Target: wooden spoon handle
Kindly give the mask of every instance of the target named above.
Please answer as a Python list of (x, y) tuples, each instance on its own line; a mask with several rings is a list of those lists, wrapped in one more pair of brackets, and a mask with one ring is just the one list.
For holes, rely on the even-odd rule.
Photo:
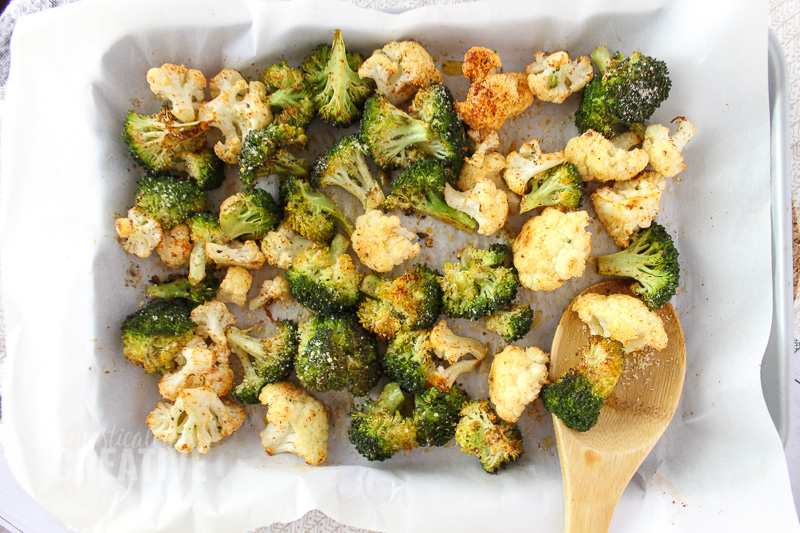
[(581, 440), (557, 418), (553, 417), (561, 461), (565, 500), (565, 533), (607, 533), (617, 504), (631, 478), (648, 452), (649, 448), (631, 450), (620, 452), (599, 453), (591, 446)]
[(597, 501), (593, 502), (584, 500), (580, 501), (574, 500), (567, 502), (566, 508), (565, 533), (608, 533), (618, 498), (614, 499), (609, 498), (604, 501)]

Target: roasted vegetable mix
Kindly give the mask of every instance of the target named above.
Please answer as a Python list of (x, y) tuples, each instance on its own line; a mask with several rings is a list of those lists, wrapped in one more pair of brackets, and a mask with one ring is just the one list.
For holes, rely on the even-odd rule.
[[(259, 64), (257, 77), (227, 67), (208, 80), (201, 71), (170, 63), (149, 69), (146, 80), (161, 106), (151, 113), (131, 111), (121, 118), (123, 142), (139, 172), (135, 193), (115, 227), (122, 249), (142, 260), (160, 261), (168, 273), (148, 280), (142, 307), (120, 322), (124, 357), (147, 372), (160, 374), (159, 390), (164, 398), (146, 419), (153, 435), (181, 451), (204, 453), (243, 424), (246, 404), (267, 406), (260, 440), (268, 454), (293, 453), (313, 466), (327, 462), (330, 416), (342, 416), (352, 448), (367, 461), (384, 461), (422, 447), (442, 447), (453, 441), (488, 473), (497, 473), (524, 455), (524, 437), (516, 422), (536, 399), (575, 431), (591, 431), (622, 375), (626, 355), (638, 349), (661, 349), (666, 341), (652, 311), (668, 303), (679, 287), (678, 237), (655, 219), (667, 182), (685, 169), (682, 151), (697, 129), (684, 117), (675, 118), (675, 128), (650, 122), (672, 87), (666, 62), (639, 52), (611, 52), (605, 45), (572, 60), (566, 51), (536, 52), (524, 72), (504, 71), (499, 53), (477, 46), (465, 50), (461, 70), (469, 85), (466, 94), (454, 94), (423, 43), (392, 41), (363, 56), (335, 29), (329, 41), (308, 48), (302, 61)], [(548, 353), (526, 339), (541, 319), (531, 295), (552, 291), (583, 274), (593, 246), (588, 222), (594, 215), (620, 251), (596, 256), (597, 273), (631, 279), (631, 297), (585, 298), (575, 307), (594, 333), (577, 366), (551, 383), (547, 378)], [(579, 133), (557, 150), (544, 138), (509, 139), (502, 128), (538, 100), (557, 106), (571, 97), (578, 105), (573, 118)], [(326, 404), (333, 393), (352, 399), (345, 413), (334, 413)], [(456, 253), (445, 252), (448, 232), (472, 239)], [(427, 247), (437, 252), (426, 263), (419, 254)], [(428, 230), (433, 219), (445, 230)], [(273, 309), (289, 317), (273, 319)]]

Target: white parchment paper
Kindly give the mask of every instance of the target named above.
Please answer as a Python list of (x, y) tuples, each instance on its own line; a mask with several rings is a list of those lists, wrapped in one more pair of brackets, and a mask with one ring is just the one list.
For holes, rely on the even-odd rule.
[[(118, 135), (127, 109), (154, 112), (158, 107), (143, 78), (148, 67), (166, 62), (185, 63), (211, 76), (226, 66), (250, 74), (283, 57), (295, 65), (315, 43), (329, 41), (333, 28), (341, 28), (348, 45), (366, 54), (391, 39), (412, 38), (424, 43), (438, 61), (460, 59), (473, 44), (497, 49), (508, 71), (522, 71), (537, 50), (569, 50), (572, 55), (587, 54), (599, 43), (627, 53), (637, 49), (668, 61), (673, 77), (673, 92), (653, 120), (665, 122), (684, 114), (701, 132), (686, 148), (687, 171), (669, 184), (658, 220), (674, 234), (683, 265), (681, 291), (673, 300), (685, 328), (688, 364), (684, 395), (674, 421), (624, 493), (612, 525), (612, 531), (798, 530), (781, 444), (762, 399), (759, 370), (770, 328), (771, 298), (766, 2), (730, 1), (722, 11), (715, 2), (675, 1), (507, 2), (431, 7), (393, 16), (334, 2), (86, 1), (21, 20), (15, 32), (1, 155), (0, 232), (9, 360), (4, 388), (3, 430), (9, 462), (22, 485), (54, 514), (73, 527), (89, 531), (245, 531), (277, 521), (290, 521), (315, 508), (348, 525), (387, 531), (562, 531), (564, 510), (560, 471), (549, 415), (536, 403), (521, 420), (527, 452), (514, 466), (492, 477), (454, 447), (415, 451), (380, 464), (368, 464), (347, 445), (341, 416), (349, 401), (345, 394), (325, 396), (335, 413), (329, 465), (312, 469), (292, 455), (266, 456), (259, 442), (263, 411), (253, 406), (243, 427), (204, 456), (184, 456), (152, 438), (143, 421), (158, 400), (155, 378), (128, 364), (121, 355), (118, 328), (125, 316), (137, 308), (149, 277), (161, 272), (154, 262), (133, 262), (114, 241), (113, 222), (131, 205), (137, 174)], [(539, 136), (546, 151), (559, 150), (575, 132), (568, 115), (574, 110), (574, 100), (562, 106), (536, 105), (501, 132), (504, 151)], [(520, 296), (543, 312), (543, 322), (524, 342), (548, 349), (557, 320), (571, 297), (598, 278), (591, 263), (585, 276), (552, 293)], [(437, 268), (464, 239), (435, 223), (410, 219), (423, 232), (430, 226), (438, 246), (418, 258)], [(604, 231), (594, 222), (591, 228), (595, 255), (614, 249)], [(474, 396), (486, 396), (486, 366), (468, 382)], [(462, 78), (444, 80), (459, 95), (467, 88)]]

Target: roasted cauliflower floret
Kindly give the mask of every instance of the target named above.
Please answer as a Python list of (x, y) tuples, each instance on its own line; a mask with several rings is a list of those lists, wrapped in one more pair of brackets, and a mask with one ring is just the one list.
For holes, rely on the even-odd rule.
[(252, 276), (247, 269), (241, 267), (233, 266), (228, 268), (224, 277), (217, 291), (217, 300), (224, 303), (232, 303), (244, 308), (247, 298), (247, 294), (252, 284)]
[(536, 347), (521, 348), (513, 345), (508, 345), (500, 352), (494, 356), (488, 380), (490, 399), (495, 406), (498, 416), (507, 422), (516, 423), (527, 405), (534, 401), (538, 396), (542, 385), (547, 381), (549, 374), (548, 367), (549, 355)]
[(260, 250), (256, 242), (252, 240), (248, 240), (243, 243), (240, 241), (231, 241), (224, 244), (209, 242), (205, 243), (206, 257), (219, 268), (232, 267), (240, 267), (249, 270), (256, 270), (262, 267), (266, 260), (265, 256)]
[(420, 250), (420, 244), (415, 242), (417, 235), (402, 226), (400, 218), (394, 215), (387, 215), (378, 210), (370, 210), (356, 219), (356, 225), (352, 237), (352, 246), (360, 261), (371, 270), (383, 273), (388, 272), (401, 263), (416, 256)]
[(684, 170), (685, 166), (681, 152), (690, 139), (697, 133), (695, 126), (683, 117), (678, 117), (672, 121), (677, 123), (677, 130), (673, 136), (669, 136), (669, 128), (660, 124), (649, 125), (645, 131), (645, 137), (642, 146), (649, 156), (649, 162), (653, 169), (666, 177), (673, 177)]
[(488, 356), (488, 351), (485, 345), (479, 341), (471, 338), (458, 336), (452, 331), (445, 320), (441, 320), (431, 331), (430, 336), (430, 345), (437, 357), (446, 361), (450, 364), (454, 365), (468, 355), (471, 355), (480, 362)]
[(376, 83), (376, 91), (388, 99), (393, 105), (397, 105), (413, 97), (417, 90), (434, 82), (442, 83), (443, 79), (433, 60), (421, 44), (413, 41), (394, 41), (387, 44), (382, 48), (375, 50), (371, 56), (364, 61), (357, 71), (360, 78), (370, 78)]
[(136, 208), (132, 208), (127, 212), (127, 217), (121, 218), (116, 220), (115, 227), (121, 244), (124, 250), (141, 258), (148, 257), (161, 241), (163, 237), (163, 231), (161, 226), (158, 221), (148, 216), (140, 210)]
[(505, 157), (497, 151), (500, 145), (499, 136), (494, 130), (468, 130), (467, 137), (472, 154), (469, 158), (465, 158), (464, 164), (461, 169), (458, 180), (456, 184), (459, 190), (465, 191), (474, 187), (479, 178), (485, 177), (491, 179), (498, 187), (502, 187), (505, 183), (502, 178), (502, 172), (506, 165)]
[(542, 291), (553, 290), (561, 286), (565, 280), (583, 275), (586, 262), (591, 252), (591, 234), (585, 229), (589, 221), (588, 212), (580, 210), (564, 213), (554, 208), (545, 208), (540, 215), (528, 219), (523, 225), (519, 234), (512, 244), (514, 266), (518, 269), (520, 284), (533, 291)]
[(170, 104), (172, 114), (179, 120), (183, 122), (194, 122), (200, 104), (204, 99), (204, 90), (207, 84), (205, 76), (199, 70), (187, 68), (185, 65), (165, 64), (160, 67), (154, 67), (148, 70), (146, 77), (152, 92)]
[(155, 438), (173, 444), (176, 450), (183, 453), (188, 453), (195, 449), (200, 453), (208, 452), (212, 444), (231, 434), (240, 427), (246, 416), (241, 406), (226, 399), (220, 399), (208, 386), (181, 390), (174, 403), (160, 402), (148, 416), (146, 421)]
[(284, 301), (290, 299), (291, 295), (288, 282), (283, 276), (277, 276), (273, 279), (267, 279), (262, 282), (258, 295), (249, 302), (248, 309), (252, 311), (263, 307), (267, 307), (276, 301)]
[(180, 224), (173, 227), (168, 233), (164, 234), (162, 239), (156, 247), (156, 251), (161, 259), (169, 268), (176, 269), (188, 265), (193, 246), (190, 237), (190, 230), (188, 224)]
[(318, 465), (324, 463), (327, 456), (328, 418), (324, 405), (298, 386), (288, 382), (282, 381), (265, 385), (260, 392), (259, 401), (268, 407), (266, 418), (267, 427), (260, 432), (262, 444), (270, 455), (282, 453), (294, 453), (304, 458), (308, 465)]
[(236, 323), (236, 318), (228, 309), (225, 303), (217, 300), (212, 300), (192, 309), (191, 316), (191, 321), (197, 325), (196, 334), (203, 338), (208, 337), (216, 344), (223, 345), (227, 342), (225, 333), (226, 329)]
[(520, 73), (496, 73), (502, 64), (497, 53), (483, 47), (474, 47), (467, 51), (461, 70), (471, 83), (465, 102), (455, 102), (455, 108), (461, 120), (474, 129), (484, 129), (499, 130), (507, 119), (517, 116), (526, 110), (534, 101), (534, 96), (527, 84), (526, 74)]
[(534, 62), (526, 67), (528, 85), (535, 96), (541, 100), (561, 104), (573, 93), (583, 88), (593, 77), (593, 66), (588, 56), (583, 56), (571, 61), (567, 52), (563, 51), (556, 52), (549, 55), (542, 51), (538, 51), (534, 56)]
[(227, 363), (217, 360), (213, 351), (207, 347), (202, 339), (197, 338), (201, 343), (192, 343), (183, 349), (180, 356), (186, 361), (179, 369), (162, 377), (158, 384), (159, 392), (164, 398), (175, 401), (181, 390), (202, 387), (206, 387), (212, 390), (216, 396), (221, 397), (229, 393), (233, 385), (234, 375)]
[(660, 197), (666, 186), (666, 180), (658, 172), (646, 171), (641, 173), (634, 179), (616, 182), (612, 185), (598, 188), (590, 195), (597, 217), (619, 247), (627, 247), (630, 243), (630, 237), (637, 229), (649, 227), (659, 211), (659, 203)]
[(624, 133), (610, 140), (594, 130), (589, 130), (579, 136), (570, 139), (563, 151), (567, 161), (575, 165), (585, 181), (621, 181), (633, 178), (647, 166), (649, 160), (647, 152), (640, 148), (630, 149), (641, 141), (633, 132)]
[(528, 191), (528, 182), (536, 176), (566, 162), (564, 152), (560, 151), (547, 154), (542, 153), (538, 137), (523, 144), (518, 151), (512, 151), (507, 155), (505, 169), (503, 177), (510, 190), (519, 195), (525, 195)]
[(213, 100), (200, 104), (198, 116), (199, 120), (217, 128), (221, 131), (224, 140), (218, 142), (213, 148), (218, 157), (229, 164), (236, 164), (245, 138), (250, 131), (267, 127), (271, 123), (272, 118), (265, 85), (259, 81), (248, 82), (234, 69), (224, 69), (209, 81)]
[(648, 309), (645, 303), (635, 297), (621, 294), (603, 295), (592, 293), (579, 295), (572, 304), (572, 308), (583, 322), (587, 324), (593, 335), (600, 335), (623, 343), (625, 353), (648, 347), (658, 350), (664, 349), (669, 341), (662, 321), (658, 315)]
[(492, 235), (504, 226), (509, 213), (509, 203), (507, 194), (503, 190), (498, 188), (494, 181), (487, 177), (479, 177), (471, 189), (461, 192), (446, 184), (444, 192), (445, 201), (452, 208), (466, 213), (478, 222), (478, 233), (485, 235)]
[(288, 269), (297, 255), (305, 249), (315, 245), (314, 242), (306, 238), (292, 230), (289, 224), (285, 223), (280, 224), (276, 230), (268, 232), (261, 242), (261, 250), (268, 264), (284, 269)]

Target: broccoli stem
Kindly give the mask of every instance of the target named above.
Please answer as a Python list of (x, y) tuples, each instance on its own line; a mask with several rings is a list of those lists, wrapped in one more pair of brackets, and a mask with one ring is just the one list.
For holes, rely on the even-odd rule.
[[(244, 382), (254, 378), (258, 377), (258, 375), (255, 367), (253, 366), (250, 355), (242, 349), (235, 349), (231, 351), (233, 351), (237, 356), (240, 361), (245, 375)], [(228, 336), (234, 332), (230, 332), (225, 335)]]
[(254, 338), (239, 331), (232, 329), (226, 333), (227, 342), (245, 352), (253, 358), (264, 359), (272, 355), (265, 351), (260, 339)]
[(558, 185), (554, 179), (548, 179), (541, 184), (537, 190), (532, 191), (523, 198), (520, 205), (519, 212), (523, 213), (539, 207), (554, 206), (559, 205), (559, 195), (563, 189), (563, 186)]
[(377, 275), (373, 273), (370, 273), (363, 279), (360, 288), (360, 290), (369, 296), (373, 298), (378, 298), (378, 291), (381, 286), (386, 282), (382, 277)]
[(478, 223), (471, 217), (465, 213), (452, 208), (446, 203), (442, 197), (436, 194), (429, 194), (426, 198), (414, 206), (421, 213), (429, 215), (464, 231), (471, 233), (478, 228)]
[(652, 247), (652, 243), (647, 243), (637, 242), (625, 249), (615, 253), (597, 257), (597, 263), (598, 273), (605, 275), (636, 278), (643, 272), (653, 275), (658, 275), (658, 273), (647, 266), (648, 262), (651, 261), (650, 253)]
[(591, 52), (590, 57), (595, 66), (597, 67), (601, 75), (605, 74), (607, 68), (612, 59), (612, 55), (607, 47), (601, 45)]
[(148, 296), (165, 299), (186, 298), (190, 297), (191, 284), (188, 278), (183, 278), (164, 284), (151, 286), (147, 287), (146, 292)]
[(405, 397), (399, 385), (394, 382), (390, 382), (384, 389), (372, 405), (372, 412), (381, 412), (394, 413), (398, 410), (405, 400)]

